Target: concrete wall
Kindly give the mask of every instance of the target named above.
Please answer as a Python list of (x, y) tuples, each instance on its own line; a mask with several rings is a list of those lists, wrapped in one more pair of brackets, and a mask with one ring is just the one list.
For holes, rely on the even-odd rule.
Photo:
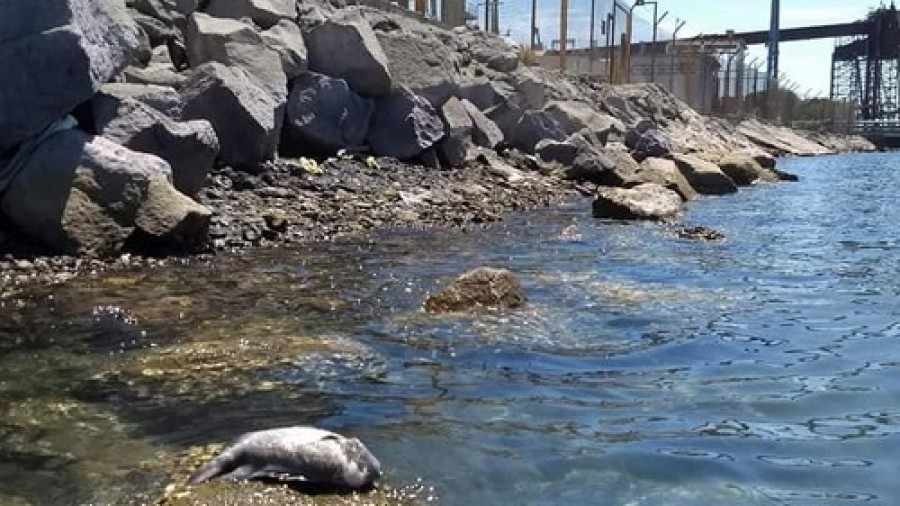
[[(653, 81), (669, 89), (677, 96), (699, 112), (706, 114), (711, 112), (718, 93), (718, 62), (714, 57), (698, 55), (676, 55), (660, 54), (654, 59), (648, 54), (632, 54), (630, 82), (637, 83)], [(592, 59), (585, 52), (569, 53), (566, 58), (566, 69), (569, 74), (594, 76), (606, 82), (610, 82), (609, 60), (602, 56)], [(558, 70), (560, 66), (559, 54), (545, 53), (535, 57), (541, 67)], [(655, 64), (655, 79), (650, 77)]]

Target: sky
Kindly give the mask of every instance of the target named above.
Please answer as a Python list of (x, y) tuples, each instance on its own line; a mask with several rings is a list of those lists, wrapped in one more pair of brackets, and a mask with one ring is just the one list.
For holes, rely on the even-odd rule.
[[(770, 20), (771, 0), (658, 0), (658, 14), (668, 13), (660, 25), (661, 38), (672, 32), (678, 19), (686, 21), (678, 37), (725, 32), (729, 29), (740, 31), (768, 30)], [(823, 40), (781, 43), (779, 65), (782, 76), (796, 86), (798, 93), (803, 96), (829, 96), (831, 55), (835, 42), (832, 38)], [(841, 23), (861, 19), (872, 9), (881, 6), (883, 0), (781, 0), (781, 28)], [(500, 27), (502, 33), (521, 43), (528, 43), (531, 9), (531, 0), (500, 0)], [(569, 38), (576, 38), (576, 47), (588, 47), (591, 0), (569, 0)], [(551, 40), (558, 39), (559, 27), (559, 0), (538, 0), (538, 25), (543, 43), (548, 47)], [(593, 0), (595, 4), (596, 37), (602, 45), (604, 38), (599, 32), (600, 21), (611, 10), (612, 0)], [(635, 40), (651, 40), (651, 23), (635, 21)], [(764, 63), (766, 55), (765, 46), (751, 46), (747, 62), (756, 57)], [(652, 7), (637, 7), (635, 14), (647, 20), (652, 20)], [(620, 0), (620, 5), (631, 5), (632, 0)], [(618, 27), (624, 25), (623, 18), (617, 22)], [(470, 8), (474, 10), (476, 5), (470, 3)]]

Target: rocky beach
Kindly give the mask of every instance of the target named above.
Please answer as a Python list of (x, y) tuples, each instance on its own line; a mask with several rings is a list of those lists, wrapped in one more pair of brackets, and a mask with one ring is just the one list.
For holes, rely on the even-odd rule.
[[(581, 199), (591, 199), (593, 218), (655, 221), (677, 225), (685, 206), (705, 195), (731, 194), (746, 186), (797, 179), (778, 168), (779, 157), (820, 155), (876, 149), (866, 139), (794, 130), (751, 119), (737, 123), (701, 115), (658, 84), (609, 85), (526, 65), (518, 49), (501, 38), (469, 27), (448, 28), (387, 3), (291, 0), (49, 0), (0, 3), (0, 122), (0, 311), (15, 307), (24, 289), (64, 283), (82, 273), (217, 261), (217, 255), (273, 249), (302, 250), (305, 245), (362, 236), (371, 231), (486, 228), (513, 213)], [(260, 494), (259, 504), (287, 504), (296, 495), (254, 484), (251, 488), (211, 487), (195, 495), (167, 492), (162, 504), (246, 503), (251, 494)], [(425, 487), (409, 485), (354, 498), (325, 496), (314, 504), (399, 503), (426, 495)], [(718, 239), (716, 231), (693, 228), (678, 231), (684, 238)], [(259, 363), (299, 353), (291, 343)]]
[[(15, 273), (81, 264), (93, 267), (125, 259), (299, 243), (384, 227), (475, 226), (501, 219), (505, 212), (546, 205), (573, 195), (594, 196), (599, 188), (656, 185), (631, 199), (629, 190), (616, 193), (628, 200), (667, 199), (673, 190), (684, 202), (701, 193), (722, 194), (754, 181), (776, 180), (774, 155), (800, 156), (873, 149), (864, 139), (794, 131), (749, 119), (737, 125), (698, 114), (657, 84), (612, 86), (570, 78), (521, 63), (516, 48), (498, 37), (470, 28), (446, 29), (401, 10), (320, 2), (268, 1), (51, 1), (34, 13), (18, 2), (3, 5), (5, 19), (31, 18), (35, 22), (3, 27), (2, 54), (9, 72), (0, 79), (0, 175), (4, 286), (23, 278)], [(681, 206), (671, 199), (662, 216), (639, 214), (652, 219), (674, 216)]]

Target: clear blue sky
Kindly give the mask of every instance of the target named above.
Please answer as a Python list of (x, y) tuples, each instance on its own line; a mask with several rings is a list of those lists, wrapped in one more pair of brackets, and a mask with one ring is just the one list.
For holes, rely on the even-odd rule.
[[(658, 0), (659, 14), (669, 11), (660, 29), (669, 33), (674, 27), (677, 18), (687, 22), (678, 36), (690, 36), (702, 33), (721, 33), (729, 29), (739, 31), (764, 30), (769, 28), (770, 0)], [(798, 85), (799, 93), (804, 94), (810, 89), (812, 95), (827, 96), (830, 83), (830, 57), (835, 43), (830, 38), (816, 41), (784, 43), (780, 45), (780, 68), (783, 75)], [(882, 4), (882, 0), (781, 0), (781, 28), (846, 22), (862, 18), (872, 9)], [(501, 0), (501, 31), (520, 43), (529, 40), (531, 0)], [(569, 37), (575, 37), (577, 47), (587, 47), (589, 37), (591, 0), (570, 0)], [(544, 44), (549, 46), (551, 40), (559, 38), (559, 0), (538, 0), (538, 24)], [(612, 0), (595, 0), (597, 25), (595, 38), (602, 44), (603, 36), (599, 34), (599, 21), (611, 10)], [(650, 39), (650, 23), (637, 23), (635, 30), (638, 38)], [(761, 61), (765, 59), (765, 46), (754, 46), (750, 51), (750, 57), (759, 57)], [(634, 12), (646, 19), (652, 19), (652, 7), (639, 8)], [(632, 0), (621, 0), (620, 5), (632, 4)], [(619, 26), (624, 24), (620, 19)]]

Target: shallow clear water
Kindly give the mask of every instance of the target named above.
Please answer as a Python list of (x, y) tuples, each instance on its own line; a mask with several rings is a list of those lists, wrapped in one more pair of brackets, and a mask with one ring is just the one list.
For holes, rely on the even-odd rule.
[[(36, 290), (23, 304), (5, 304), (0, 325), (0, 504), (116, 503), (154, 494), (167, 478), (153, 463), (172, 459), (190, 445), (228, 439), (249, 429), (309, 422), (360, 436), (381, 460), (392, 484), (421, 480), (433, 486), (442, 504), (894, 504), (900, 501), (900, 301), (900, 222), (895, 211), (900, 154), (871, 154), (782, 160), (781, 167), (801, 175), (801, 183), (757, 186), (732, 196), (702, 199), (690, 205), (684, 222), (714, 227), (728, 237), (721, 243), (690, 242), (657, 225), (608, 223), (589, 219), (589, 203), (514, 217), (483, 232), (381, 233), (370, 242), (311, 247), (308, 251), (270, 251), (220, 259), (213, 265), (190, 265), (80, 279), (62, 287)], [(434, 316), (418, 310), (424, 295), (467, 269), (484, 264), (509, 268), (519, 275), (531, 300), (525, 310), (472, 316)], [(203, 358), (187, 361), (188, 376), (166, 359), (183, 345), (231, 342), (217, 359), (224, 363), (277, 354), (226, 372)], [(583, 236), (579, 242), (560, 241), (555, 234), (574, 221)]]

